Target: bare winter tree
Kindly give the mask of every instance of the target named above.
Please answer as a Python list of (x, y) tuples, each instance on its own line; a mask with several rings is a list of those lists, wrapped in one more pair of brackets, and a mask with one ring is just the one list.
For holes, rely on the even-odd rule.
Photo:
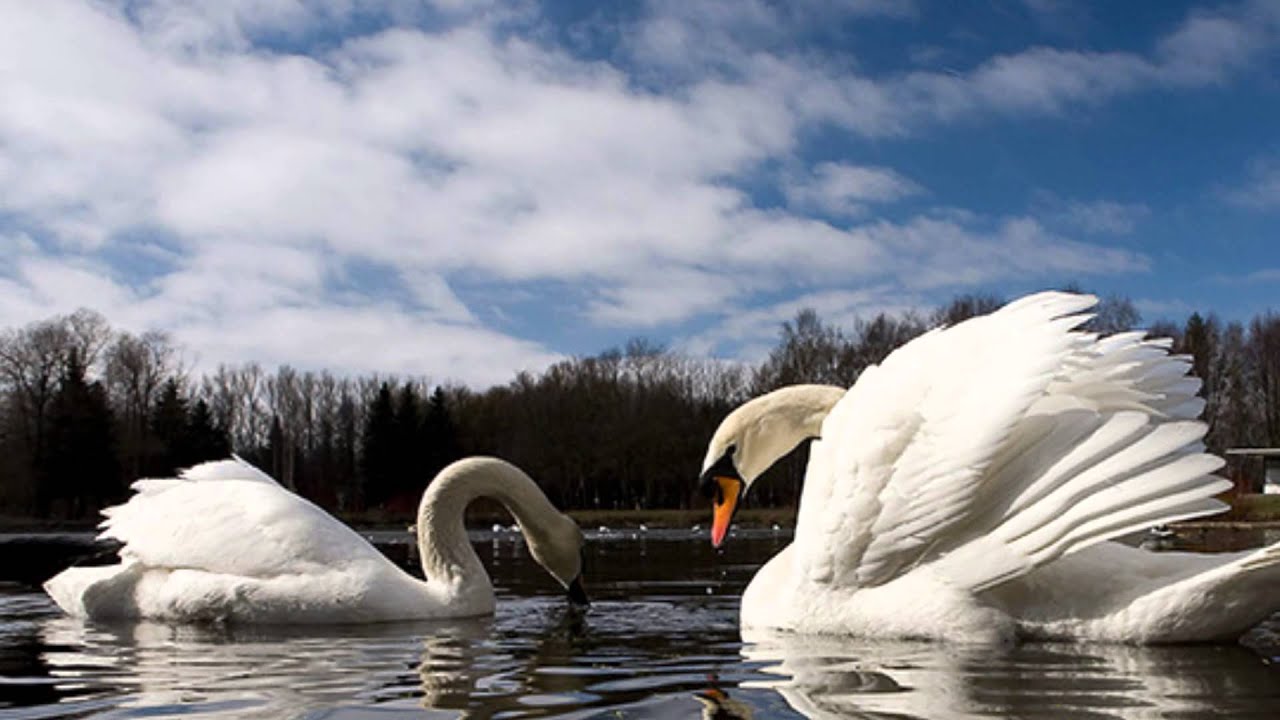
[(1094, 318), (1084, 327), (1102, 335), (1110, 335), (1135, 329), (1141, 322), (1141, 315), (1131, 300), (1127, 297), (1111, 294), (1101, 298), (1093, 310)]
[(301, 375), (290, 366), (281, 366), (274, 376), (267, 377), (264, 385), (266, 405), (272, 419), (271, 458), (272, 472), (287, 488), (296, 489), (296, 459), (300, 449), (306, 446), (307, 439), (311, 432), (311, 409), (312, 400), (307, 394), (314, 383), (310, 381), (309, 376)]
[[(198, 378), (185, 376), (179, 347), (163, 333), (113, 334), (104, 319), (87, 310), (0, 332), (0, 510), (22, 513), (40, 507), (90, 513), (95, 500), (72, 483), (61, 459), (99, 457), (108, 469), (98, 487), (123, 489), (116, 482), (221, 455), (230, 447), (319, 504), (348, 511), (406, 512), (427, 476), (459, 454), (495, 454), (522, 465), (566, 508), (635, 508), (686, 507), (699, 500), (692, 480), (711, 432), (727, 412), (752, 395), (784, 384), (814, 382), (849, 386), (866, 368), (936, 323), (954, 323), (992, 310), (999, 302), (990, 296), (961, 296), (927, 316), (884, 314), (829, 326), (810, 309), (783, 324), (773, 351), (761, 365), (681, 355), (645, 339), (632, 339), (621, 349), (562, 361), (539, 373), (523, 372), (506, 384), (481, 391), (459, 387), (433, 388), (424, 380), (375, 375), (345, 377), (284, 367), (267, 371), (257, 364), (223, 366)], [(1244, 445), (1280, 444), (1280, 316), (1270, 313), (1226, 326), (1211, 315), (1192, 314), (1184, 323), (1158, 323), (1151, 331), (1174, 338), (1174, 351), (1186, 354), (1202, 385), (1210, 431), (1205, 441), (1214, 452)], [(806, 458), (803, 450), (774, 469), (775, 479), (762, 485), (752, 502), (796, 503)], [(1129, 330), (1140, 320), (1136, 309), (1126, 298), (1111, 295), (1101, 303), (1092, 329), (1105, 333)], [(99, 432), (83, 434), (67, 424), (80, 417), (95, 417)], [(1231, 469), (1247, 483), (1257, 472), (1252, 466)], [(90, 434), (102, 441), (90, 448), (82, 439)]]
[(140, 477), (152, 451), (149, 441), (148, 425), (158, 393), (166, 380), (181, 374), (179, 351), (167, 334), (153, 331), (137, 336), (123, 332), (105, 349), (104, 364), (106, 386), (115, 411), (119, 436), (118, 447), (122, 469), (127, 477)]
[(932, 319), (932, 326), (950, 326), (970, 318), (991, 313), (998, 309), (1006, 303), (1003, 299), (994, 295), (993, 294), (963, 294), (956, 297), (933, 314)]
[(1253, 318), (1249, 327), (1248, 351), (1256, 382), (1256, 395), (1262, 441), (1272, 446), (1280, 446), (1280, 315), (1269, 311)]
[(84, 367), (91, 367), (112, 332), (104, 318), (91, 311), (81, 309), (69, 315), (31, 324), (21, 329), (5, 331), (0, 337), (0, 385), (9, 395), (16, 427), (12, 430), (24, 440), (24, 451), (37, 458), (42, 450), (49, 405), (56, 391), (59, 378), (74, 351)]
[(800, 383), (845, 384), (841, 372), (841, 349), (846, 344), (844, 336), (838, 328), (824, 323), (813, 309), (805, 308), (798, 312), (794, 319), (783, 323), (779, 343), (770, 354), (756, 374), (756, 392), (761, 393), (780, 387)]
[(43, 480), (41, 459), (45, 457), (52, 406), (69, 363), (74, 361), (80, 369), (89, 368), (111, 336), (110, 327), (102, 316), (84, 309), (75, 312), (0, 333), (0, 392), (4, 395), (5, 425), (2, 429), (7, 466), (5, 496), (27, 499), (39, 497), (38, 489)]

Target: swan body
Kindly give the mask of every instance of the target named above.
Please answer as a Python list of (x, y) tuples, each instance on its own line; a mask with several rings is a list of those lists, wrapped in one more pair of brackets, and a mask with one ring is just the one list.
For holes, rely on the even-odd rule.
[(997, 312), (924, 334), (865, 370), (851, 389), (793, 385), (755, 399), (734, 410), (714, 433), (704, 464), (704, 490), (717, 498), (713, 542), (722, 542), (738, 498), (762, 472), (802, 441), (813, 437), (793, 543), (763, 566), (744, 593), (740, 620), (744, 627), (879, 637), (975, 640), (1033, 638), (1138, 643), (1188, 642), (1235, 638), (1280, 607), (1280, 544), (1240, 554), (1152, 553), (1111, 541), (1120, 535), (1155, 525), (1216, 513), (1227, 507), (1213, 497), (1231, 485), (1213, 474), (1224, 462), (1204, 452), (1198, 380), (1187, 375), (1187, 359), (1168, 355), (1168, 340), (1145, 340), (1140, 332), (1101, 337), (1078, 330), (1095, 298), (1049, 291), (1014, 301)]
[(44, 583), (47, 593), (69, 615), (99, 619), (149, 619), (182, 622), (288, 623), (293, 624), (370, 622), (463, 617), (488, 614), (495, 610), (492, 585), (466, 534), (462, 511), (475, 497), (488, 496), (503, 502), (518, 520), (535, 559), (583, 601), (579, 580), (582, 534), (572, 520), (555, 509), (529, 477), (513, 465), (494, 458), (468, 458), (454, 463), (440, 472), (424, 492), (416, 525), (424, 582), (401, 570), (355, 531), (239, 458), (193, 466), (177, 478), (139, 480), (128, 502), (105, 510), (100, 538), (120, 541), (120, 563), (104, 567), (71, 567)]

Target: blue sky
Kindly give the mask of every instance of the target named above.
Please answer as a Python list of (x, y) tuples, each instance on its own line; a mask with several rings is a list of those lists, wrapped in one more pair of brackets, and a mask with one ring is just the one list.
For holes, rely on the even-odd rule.
[(0, 5), (0, 326), (16, 326), (87, 305), (125, 330), (167, 330), (184, 346), (195, 369), (248, 360), (354, 372), (385, 371), (486, 386), (571, 354), (590, 354), (640, 335), (692, 354), (753, 360), (770, 347), (781, 323), (806, 306), (840, 326), (879, 312), (930, 308), (961, 292), (1016, 294), (1069, 283), (1133, 298), (1148, 322), (1207, 310), (1237, 320), (1280, 305), (1280, 11), (1278, 3), (1079, 3), (1068, 0), (1009, 0), (969, 3), (836, 0), (611, 3), (299, 0), (47, 2)]

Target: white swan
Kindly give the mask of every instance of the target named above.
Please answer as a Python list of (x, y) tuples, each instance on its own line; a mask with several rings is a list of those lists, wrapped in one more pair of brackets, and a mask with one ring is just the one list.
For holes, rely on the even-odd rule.
[(1052, 292), (1027, 296), (992, 314), (922, 335), (864, 371), (852, 388), (790, 386), (750, 401), (729, 414), (713, 436), (703, 468), (703, 490), (716, 498), (712, 542), (722, 543), (740, 497), (761, 473), (806, 438), (813, 438), (794, 542), (761, 568), (741, 599), (742, 626), (869, 636), (962, 639), (1056, 638), (1141, 643), (1233, 639), (1280, 607), (1280, 545), (1235, 554), (1152, 553), (1105, 540), (1153, 525), (1215, 513), (1226, 507), (1212, 497), (1231, 484), (1210, 474), (1222, 467), (1221, 459), (1203, 452), (1204, 424), (1195, 420), (1204, 407), (1186, 358), (1168, 356), (1169, 342), (1129, 333), (1102, 338), (1076, 330), (1095, 298)]
[(494, 596), (488, 575), (468, 540), (462, 517), (466, 505), (478, 496), (492, 497), (503, 503), (519, 521), (532, 556), (568, 589), (574, 602), (587, 602), (580, 582), (582, 534), (572, 519), (558, 512), (529, 477), (513, 465), (494, 458), (458, 460), (440, 472), (429, 485), (420, 504), (416, 525), (424, 582), (404, 572), (350, 528), (239, 458), (203, 464), (186, 471), (179, 478), (139, 480), (130, 501), (104, 511), (102, 538), (122, 542), (119, 565), (69, 568), (45, 583), (46, 592), (69, 615), (96, 618), (145, 618), (169, 621), (223, 621), (253, 623), (343, 623), (462, 617), (487, 614), (494, 611)]

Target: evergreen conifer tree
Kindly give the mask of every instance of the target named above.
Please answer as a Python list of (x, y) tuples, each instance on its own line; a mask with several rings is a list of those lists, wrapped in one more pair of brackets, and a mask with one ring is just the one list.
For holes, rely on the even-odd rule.
[(71, 349), (68, 354), (57, 390), (51, 402), (48, 432), (42, 460), (41, 504), (47, 509), (57, 505), (67, 517), (82, 517), (101, 507), (105, 501), (117, 499), (121, 490), (115, 449), (113, 420), (105, 389), (99, 382), (88, 382), (85, 375), (86, 370), (78, 349)]
[(364, 495), (366, 504), (371, 507), (385, 503), (390, 497), (394, 480), (395, 464), (394, 460), (396, 444), (396, 414), (390, 385), (384, 382), (380, 387), (369, 409), (362, 435), (360, 464), (364, 482)]

